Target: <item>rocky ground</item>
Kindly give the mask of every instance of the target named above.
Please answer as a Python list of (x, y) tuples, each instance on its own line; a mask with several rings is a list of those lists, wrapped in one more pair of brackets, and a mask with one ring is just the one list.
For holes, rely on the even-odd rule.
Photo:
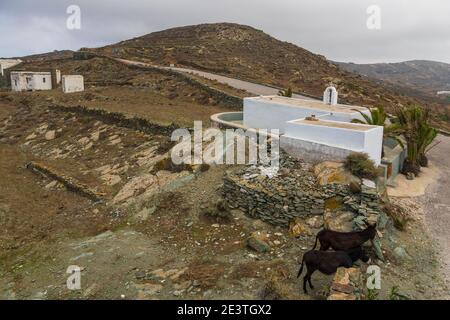
[[(286, 227), (273, 225), (248, 217), (239, 208), (231, 210), (222, 208), (223, 177), (227, 170), (241, 172), (242, 167), (219, 166), (186, 168), (182, 171), (163, 166), (166, 157), (168, 137), (158, 132), (143, 132), (105, 122), (85, 115), (55, 110), (40, 106), (2, 102), (0, 108), (0, 226), (3, 231), (0, 236), (0, 297), (6, 299), (227, 299), (324, 299), (328, 295), (333, 277), (314, 274), (313, 279), (316, 289), (309, 295), (303, 294), (296, 276), (302, 254), (311, 248), (321, 223), (304, 222), (309, 231), (295, 234)], [(381, 263), (372, 253), (372, 262), (382, 267), (382, 287), (378, 298), (387, 299), (394, 285), (411, 298), (430, 299), (445, 297), (448, 291), (438, 273), (438, 265), (432, 243), (419, 223), (410, 222), (404, 232), (388, 226), (381, 241), (386, 261)], [(67, 268), (74, 264), (81, 268), (81, 290), (71, 291), (66, 288)], [(63, 179), (58, 180), (26, 168), (30, 162), (41, 164)], [(92, 200), (82, 192), (83, 188), (93, 191), (100, 199)], [(63, 183), (68, 180), (80, 188), (74, 190)], [(362, 274), (368, 265), (361, 263)]]

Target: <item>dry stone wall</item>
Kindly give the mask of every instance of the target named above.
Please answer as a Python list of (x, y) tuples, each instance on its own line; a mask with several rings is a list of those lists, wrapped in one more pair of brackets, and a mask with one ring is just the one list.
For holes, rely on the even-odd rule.
[(376, 190), (364, 187), (360, 193), (356, 194), (352, 193), (346, 184), (330, 184), (322, 186), (318, 184), (315, 176), (308, 170), (300, 168), (281, 169), (279, 175), (271, 178), (260, 174), (260, 170), (255, 167), (247, 167), (237, 171), (228, 171), (224, 177), (223, 194), (226, 205), (232, 209), (239, 209), (252, 218), (260, 219), (271, 224), (286, 227), (297, 217), (306, 218), (317, 215), (324, 215), (325, 211), (334, 211), (351, 216), (352, 228), (356, 230), (365, 228), (367, 222), (373, 223), (381, 220), (382, 215), (379, 198)]

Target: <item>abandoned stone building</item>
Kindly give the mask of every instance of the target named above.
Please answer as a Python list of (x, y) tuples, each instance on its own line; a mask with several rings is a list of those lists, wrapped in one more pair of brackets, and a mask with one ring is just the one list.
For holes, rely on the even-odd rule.
[(25, 91), (48, 90), (52, 90), (52, 76), (51, 72), (40, 72), (18, 71), (11, 71), (11, 89), (14, 91)]

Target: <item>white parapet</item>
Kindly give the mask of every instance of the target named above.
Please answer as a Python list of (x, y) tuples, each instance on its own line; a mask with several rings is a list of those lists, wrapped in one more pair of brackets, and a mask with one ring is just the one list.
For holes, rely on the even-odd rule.
[(296, 153), (304, 153), (305, 157), (308, 153), (313, 152), (325, 158), (338, 160), (342, 160), (347, 155), (353, 152), (360, 152), (368, 154), (377, 166), (381, 163), (381, 156), (383, 140), (383, 127), (326, 120), (311, 120), (301, 119), (287, 122), (284, 136), (290, 148), (296, 149)]
[(357, 106), (341, 105), (332, 105), (326, 104), (321, 101), (308, 100), (275, 96), (259, 96), (261, 97), (244, 98), (244, 114), (243, 121), (244, 125), (250, 128), (269, 129), (279, 129), (281, 134), (285, 132), (286, 122), (307, 117), (314, 115), (318, 118), (326, 118), (330, 120), (349, 122), (353, 119), (363, 119), (359, 111), (371, 115), (367, 108)]
[(68, 93), (79, 92), (84, 91), (84, 79), (82, 75), (63, 75), (62, 78), (62, 89), (64, 93)]

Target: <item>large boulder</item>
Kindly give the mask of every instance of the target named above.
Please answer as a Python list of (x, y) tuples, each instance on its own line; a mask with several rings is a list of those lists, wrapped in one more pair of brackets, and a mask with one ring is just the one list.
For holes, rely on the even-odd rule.
[(354, 220), (355, 216), (354, 213), (347, 211), (333, 211), (331, 212), (326, 212), (324, 216), (324, 227), (327, 229), (340, 232), (349, 232), (353, 231), (354, 227)]
[(361, 179), (353, 175), (350, 172), (344, 168), (344, 164), (342, 163), (327, 161), (315, 165), (314, 169), (314, 173), (316, 176), (320, 185), (333, 184), (333, 183), (340, 184), (344, 184), (348, 185), (352, 182), (359, 184), (361, 183)]

